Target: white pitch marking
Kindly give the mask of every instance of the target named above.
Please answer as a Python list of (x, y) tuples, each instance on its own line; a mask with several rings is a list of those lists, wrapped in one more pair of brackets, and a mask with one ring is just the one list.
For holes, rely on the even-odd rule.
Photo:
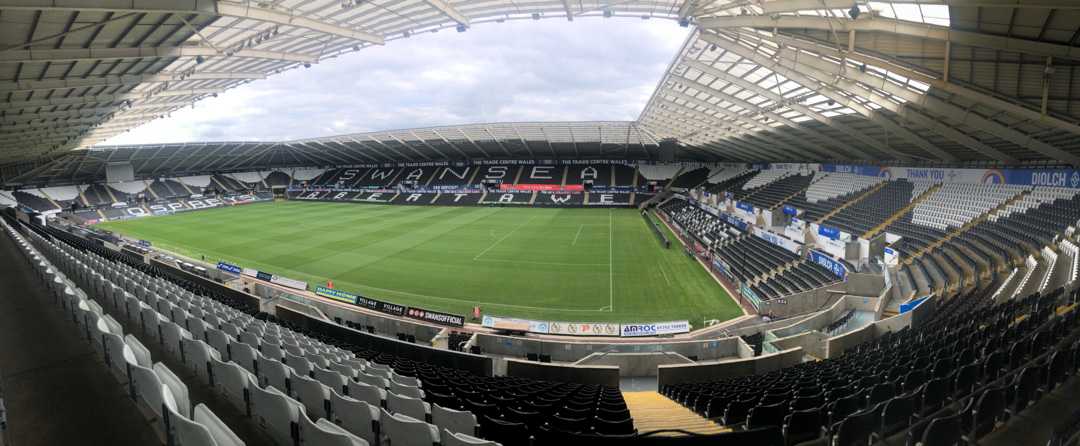
[(578, 239), (582, 231), (584, 225), (582, 224), (583, 225), (579, 225), (578, 231), (577, 231), (572, 243), (572, 246), (575, 246)]
[(665, 280), (670, 287), (671, 283), (671, 282), (663, 267), (662, 266), (658, 264), (658, 266)]
[(522, 227), (526, 225), (536, 218), (540, 214), (537, 214), (522, 223), (506, 234), (502, 237), (497, 240), (484, 250), (475, 256), (473, 260), (477, 260), (487, 252), (496, 246), (500, 243), (518, 230)]
[(613, 222), (613, 215), (611, 210), (609, 207), (609, 304), (608, 308), (613, 313), (613, 291), (614, 293), (613, 285), (614, 281), (613, 258), (613, 233), (614, 229)]

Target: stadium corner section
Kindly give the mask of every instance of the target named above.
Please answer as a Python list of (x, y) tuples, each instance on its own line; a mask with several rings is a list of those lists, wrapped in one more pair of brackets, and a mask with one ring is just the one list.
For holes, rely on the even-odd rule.
[(665, 212), (657, 212), (649, 210), (659, 216), (669, 233), (673, 234), (689, 255), (693, 257), (704, 270), (724, 289), (726, 293), (741, 309), (743, 316), (726, 321), (718, 325), (726, 326), (757, 315), (757, 310), (738, 293), (733, 284), (725, 277), (709, 266), (708, 259), (703, 253), (707, 250), (696, 240), (689, 239), (688, 235), (676, 229)]

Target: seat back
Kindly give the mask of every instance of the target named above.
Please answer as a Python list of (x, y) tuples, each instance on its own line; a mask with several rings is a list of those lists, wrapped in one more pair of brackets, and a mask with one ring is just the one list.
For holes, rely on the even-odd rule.
[(961, 414), (932, 419), (926, 428), (923, 432), (920, 443), (924, 445), (945, 446), (962, 444), (962, 423)]
[(348, 394), (350, 397), (367, 403), (376, 407), (384, 407), (387, 396), (387, 392), (383, 389), (361, 382), (349, 381), (347, 386)]
[(259, 354), (258, 359), (259, 381), (262, 386), (270, 385), (282, 390), (287, 393), (292, 393), (292, 388), (291, 380), (294, 374), (292, 369), (287, 365), (277, 360), (272, 359)]
[(470, 435), (476, 435), (478, 426), (475, 415), (466, 411), (461, 411), (444, 408), (434, 403), (431, 407), (431, 415), (432, 423), (441, 429), (448, 430), (452, 432)]
[(350, 397), (341, 395), (337, 392), (332, 390), (330, 394), (331, 420), (348, 431), (362, 438), (372, 445), (379, 445), (379, 422), (380, 410), (378, 406), (374, 406)]
[(391, 414), (383, 409), (380, 415), (381, 434), (382, 440), (392, 446), (430, 446), (439, 442), (439, 435), (435, 427), (417, 419), (401, 414)]
[(329, 388), (320, 382), (309, 377), (305, 376), (297, 376), (292, 378), (292, 394), (295, 399), (304, 405), (309, 416), (316, 419), (321, 418), (328, 417), (329, 397)]
[(216, 358), (210, 359), (213, 388), (221, 395), (236, 409), (245, 414), (250, 414), (248, 390), (252, 387), (258, 387), (256, 378), (244, 369), (232, 362), (224, 362)]
[(369, 442), (350, 433), (344, 429), (330, 422), (324, 418), (320, 418), (317, 422), (312, 422), (308, 416), (301, 414), (299, 417), (299, 424), (298, 428), (299, 444), (303, 446), (368, 446)]
[(427, 420), (430, 410), (427, 403), (417, 398), (400, 395), (388, 392), (386, 399), (386, 408), (391, 412), (397, 414), (403, 414), (419, 420)]
[(500, 444), (493, 441), (485, 440), (461, 433), (455, 433), (445, 429), (443, 429), (440, 436), (441, 446), (503, 446)]
[(253, 385), (249, 390), (251, 409), (251, 416), (258, 426), (264, 431), (279, 445), (296, 445), (299, 417), (307, 417), (301, 405), (273, 387), (261, 388)]

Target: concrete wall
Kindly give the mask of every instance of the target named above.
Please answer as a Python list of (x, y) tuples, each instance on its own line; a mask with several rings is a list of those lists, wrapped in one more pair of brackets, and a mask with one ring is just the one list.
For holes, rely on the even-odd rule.
[(826, 343), (828, 338), (826, 334), (816, 330), (812, 330), (784, 338), (775, 339), (770, 343), (777, 349), (783, 351), (795, 348), (802, 348), (804, 353), (819, 358), (825, 358), (827, 354)]
[(884, 277), (880, 275), (868, 273), (850, 273), (847, 275), (846, 288), (847, 294), (862, 296), (879, 296), (884, 285)]
[(332, 320), (351, 321), (362, 326), (372, 325), (377, 333), (394, 337), (398, 333), (415, 336), (418, 342), (430, 344), (433, 340), (444, 327), (385, 316), (357, 312), (318, 300), (306, 299), (309, 304), (321, 310)]
[(842, 282), (828, 286), (792, 295), (783, 299), (784, 304), (779, 301), (766, 301), (759, 309), (759, 313), (773, 317), (788, 317), (820, 311), (833, 303), (843, 295), (846, 284)]
[(692, 382), (716, 381), (721, 379), (766, 373), (786, 367), (790, 367), (802, 362), (804, 352), (800, 347), (752, 358), (721, 361), (704, 364), (684, 365), (663, 365), (658, 367), (658, 386), (662, 389), (664, 385)]
[(591, 342), (585, 339), (570, 341), (550, 340), (479, 333), (476, 337), (476, 344), (480, 346), (483, 352), (506, 356), (524, 358), (527, 353), (549, 354), (554, 362), (576, 362), (596, 352), (622, 353), (674, 352), (687, 357), (695, 356), (700, 360), (714, 360), (738, 356), (737, 342), (736, 338), (727, 338), (703, 341), (681, 341), (663, 342), (659, 340), (649, 344), (629, 344), (598, 342)]
[(913, 321), (928, 319), (936, 307), (936, 297), (931, 297), (913, 310), (905, 313), (899, 314), (889, 318), (877, 321), (859, 329), (828, 339), (827, 344), (827, 358), (834, 358), (838, 356), (860, 344), (880, 337), (886, 333), (899, 331), (910, 326), (918, 326)]
[(493, 361), (491, 357), (434, 348), (373, 335), (353, 329), (328, 321), (320, 320), (284, 307), (277, 307), (277, 317), (317, 333), (338, 338), (358, 346), (372, 349), (420, 362), (426, 362), (436, 365), (464, 370), (482, 376), (491, 376), (493, 372)]
[(691, 364), (695, 362), (677, 353), (661, 352), (648, 352), (646, 353), (595, 353), (575, 363), (576, 366), (609, 366), (618, 368), (620, 377), (639, 377), (656, 376), (658, 366), (672, 364)]
[(612, 366), (584, 366), (560, 364), (552, 364), (515, 360), (506, 360), (506, 375), (540, 380), (570, 382), (585, 384), (596, 384), (615, 387), (619, 387), (619, 368)]

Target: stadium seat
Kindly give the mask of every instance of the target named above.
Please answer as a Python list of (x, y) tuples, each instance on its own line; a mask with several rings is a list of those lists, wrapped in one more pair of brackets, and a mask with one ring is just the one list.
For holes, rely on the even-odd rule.
[(273, 387), (261, 388), (253, 384), (249, 389), (251, 416), (259, 428), (263, 430), (277, 443), (281, 445), (291, 445), (297, 442), (297, 428), (300, 417), (306, 417), (303, 406), (283, 393)]
[(385, 402), (387, 398), (387, 392), (383, 389), (361, 382), (350, 381), (347, 388), (349, 397), (365, 402), (376, 407), (385, 407)]
[(420, 399), (396, 394), (388, 391), (386, 399), (386, 409), (395, 414), (402, 414), (420, 420), (430, 420), (431, 414), (430, 404)]
[(383, 409), (380, 416), (381, 437), (385, 443), (394, 446), (429, 446), (439, 443), (440, 439), (438, 428), (425, 422), (403, 414), (392, 414)]
[(485, 440), (461, 433), (456, 433), (446, 429), (443, 429), (441, 435), (441, 446), (503, 446), (496, 442)]
[(307, 413), (311, 418), (329, 417), (329, 395), (330, 389), (319, 381), (306, 376), (294, 376), (291, 380), (291, 388), (292, 396), (305, 407)]
[(229, 344), (230, 361), (242, 367), (253, 375), (258, 375), (258, 351), (249, 345), (244, 343), (234, 341)]
[(292, 392), (292, 381), (294, 374), (291, 367), (279, 361), (268, 358), (259, 354), (258, 361), (258, 367), (259, 373), (258, 378), (261, 386), (272, 386), (278, 389), (283, 389), (287, 393)]
[(220, 361), (219, 353), (202, 340), (188, 339), (181, 340), (185, 358), (184, 362), (187, 369), (198, 379), (200, 383), (209, 385), (210, 381), (210, 368), (211, 358), (216, 359)]
[(298, 429), (298, 444), (309, 446), (368, 446), (369, 442), (352, 434), (324, 418), (319, 418), (317, 422), (312, 422), (309, 417), (302, 413), (298, 417), (299, 424)]
[(249, 396), (249, 390), (254, 387), (258, 387), (257, 379), (247, 371), (233, 362), (223, 362), (217, 358), (210, 358), (212, 383), (217, 393), (221, 395), (237, 410), (241, 413), (250, 415)]
[(380, 408), (347, 396), (340, 395), (335, 391), (330, 392), (331, 419), (337, 424), (373, 445), (379, 445), (380, 415)]
[(455, 433), (460, 433), (470, 435), (476, 435), (478, 428), (477, 420), (475, 415), (469, 412), (444, 408), (436, 404), (430, 404), (432, 424), (444, 430), (448, 430)]
[(171, 396), (176, 411), (182, 414), (186, 417), (192, 416), (192, 413), (188, 388), (186, 384), (178, 377), (165, 365), (159, 362), (153, 365), (153, 370), (162, 385), (166, 388)]

